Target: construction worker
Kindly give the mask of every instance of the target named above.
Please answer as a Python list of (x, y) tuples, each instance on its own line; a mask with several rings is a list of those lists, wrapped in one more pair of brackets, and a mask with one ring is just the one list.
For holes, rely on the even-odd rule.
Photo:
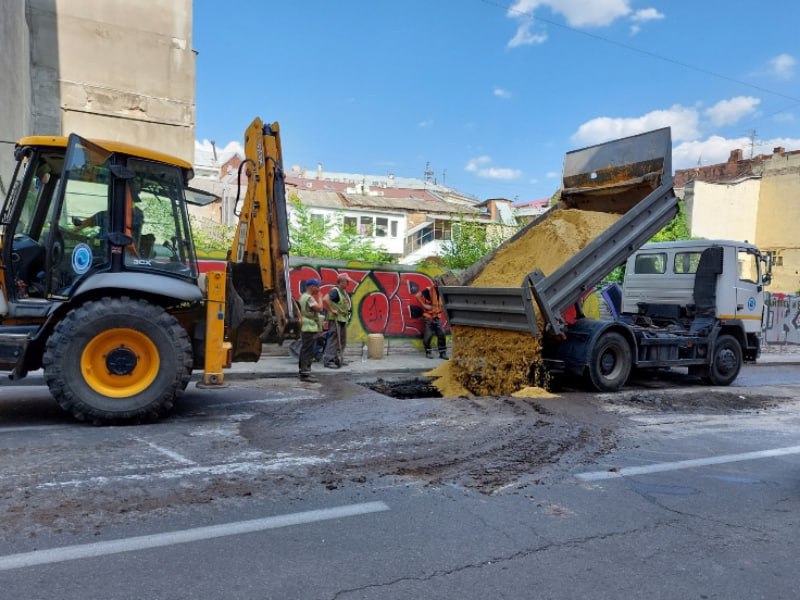
[(433, 354), (431, 348), (431, 342), (434, 335), (437, 335), (437, 347), (440, 359), (448, 359), (447, 353), (446, 338), (442, 325), (442, 318), (443, 312), (442, 305), (435, 287), (430, 286), (422, 290), (417, 292), (415, 296), (422, 307), (424, 322), (423, 343), (425, 350), (426, 357), (433, 358)]
[(346, 288), (349, 283), (357, 283), (344, 273), (340, 273), (337, 278), (337, 284), (324, 296), (323, 305), (327, 313), (328, 326), (327, 339), (322, 360), (325, 368), (339, 368), (345, 364), (344, 355), (347, 339), (347, 327), (352, 314), (352, 303)]
[(314, 357), (317, 338), (322, 330), (322, 317), (321, 312), (323, 308), (322, 301), (319, 295), (320, 280), (312, 278), (305, 281), (305, 291), (301, 296), (299, 303), (301, 314), (301, 335), (302, 343), (299, 355), (299, 378), (303, 381), (315, 381), (311, 374), (311, 367)]

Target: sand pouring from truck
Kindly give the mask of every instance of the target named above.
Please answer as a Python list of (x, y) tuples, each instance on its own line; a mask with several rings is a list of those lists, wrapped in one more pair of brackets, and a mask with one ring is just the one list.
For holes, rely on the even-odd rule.
[[(569, 152), (564, 161), (561, 206), (552, 208), (463, 274), (443, 276), (440, 291), (453, 333), (453, 367), (458, 381), (469, 389), (508, 394), (506, 383), (516, 367), (505, 358), (498, 364), (487, 351), (499, 336), (498, 351), (507, 346), (502, 336), (527, 336), (537, 342), (525, 345), (526, 361), (534, 358), (545, 371), (584, 379), (596, 391), (615, 391), (625, 384), (633, 368), (645, 369), (684, 367), (713, 385), (728, 385), (737, 377), (743, 361), (755, 361), (760, 352), (760, 336), (764, 305), (764, 287), (769, 281), (769, 261), (752, 244), (727, 240), (702, 240), (654, 246), (644, 245), (678, 213), (678, 201), (672, 185), (670, 128), (665, 128)], [(615, 307), (615, 318), (595, 319), (582, 315), (578, 304), (614, 268), (627, 262), (622, 300)], [(606, 223), (596, 235), (563, 256), (557, 256), (558, 225), (577, 220), (572, 210), (586, 222)], [(530, 262), (506, 270), (514, 279), (501, 286), (479, 283), (524, 255)], [(557, 236), (540, 244), (541, 251), (525, 254), (544, 234)], [(530, 383), (534, 375), (533, 365), (524, 364), (522, 378)], [(502, 370), (501, 384), (485, 387), (498, 369)], [(557, 261), (548, 274), (539, 268), (538, 261)], [(564, 314), (574, 307), (572, 319)]]

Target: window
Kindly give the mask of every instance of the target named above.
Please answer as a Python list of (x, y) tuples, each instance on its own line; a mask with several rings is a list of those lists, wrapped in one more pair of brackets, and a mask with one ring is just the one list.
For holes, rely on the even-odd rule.
[(343, 226), (344, 230), (358, 230), (358, 218), (350, 216), (345, 216), (343, 220)]
[(673, 269), (674, 273), (679, 274), (691, 274), (697, 272), (701, 254), (700, 252), (680, 252), (675, 254)]
[(373, 217), (369, 216), (361, 216), (360, 219), (360, 224), (359, 231), (362, 236), (369, 237), (373, 237), (374, 230)]
[(317, 213), (311, 213), (310, 218), (312, 223), (321, 225), (325, 223), (325, 219), (324, 215)]
[(754, 283), (758, 283), (758, 263), (757, 256), (745, 250), (738, 250), (739, 280)]
[(375, 237), (386, 237), (388, 234), (388, 218), (377, 217), (375, 220)]
[(768, 251), (769, 257), (770, 255), (771, 265), (775, 267), (776, 266), (778, 267), (783, 266), (783, 256), (777, 251)]
[(666, 253), (651, 253), (649, 254), (640, 254), (636, 256), (634, 268), (634, 273), (639, 274), (663, 274), (666, 269)]
[(439, 240), (451, 240), (451, 221), (444, 221), (438, 220), (434, 222), (434, 239)]
[(390, 223), (390, 235), (393, 239), (398, 237), (398, 221), (394, 220), (393, 219)]

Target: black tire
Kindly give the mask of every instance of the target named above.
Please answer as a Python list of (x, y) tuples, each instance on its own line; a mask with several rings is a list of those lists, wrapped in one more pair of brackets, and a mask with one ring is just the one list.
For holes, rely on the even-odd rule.
[(706, 382), (712, 385), (723, 386), (727, 386), (735, 380), (739, 373), (743, 362), (742, 355), (742, 348), (735, 336), (727, 335), (721, 335), (715, 340), (711, 363), (705, 370), (703, 378)]
[(144, 301), (121, 297), (88, 302), (69, 312), (57, 325), (47, 342), (43, 360), (46, 383), (60, 406), (79, 420), (98, 424), (129, 421), (155, 420), (170, 411), (176, 398), (182, 393), (188, 383), (193, 364), (191, 342), (186, 331), (173, 316), (160, 307)]
[(615, 391), (621, 388), (628, 379), (632, 366), (632, 351), (627, 341), (621, 334), (611, 331), (601, 335), (591, 352), (591, 361), (588, 367), (588, 378), (591, 385), (596, 391), (605, 392)]

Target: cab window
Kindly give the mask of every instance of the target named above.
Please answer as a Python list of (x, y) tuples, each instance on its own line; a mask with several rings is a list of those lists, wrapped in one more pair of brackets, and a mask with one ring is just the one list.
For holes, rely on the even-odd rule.
[(662, 274), (665, 272), (667, 263), (666, 254), (662, 253), (644, 253), (636, 256), (634, 267), (634, 273), (639, 274)]

